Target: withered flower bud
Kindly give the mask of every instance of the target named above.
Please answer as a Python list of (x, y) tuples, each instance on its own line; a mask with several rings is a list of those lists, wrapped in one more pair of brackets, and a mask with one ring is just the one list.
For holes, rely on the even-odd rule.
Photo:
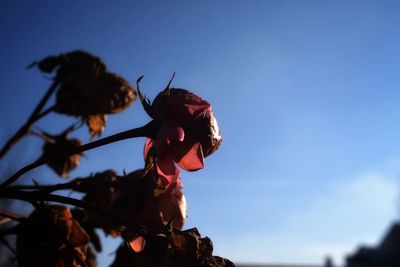
[(123, 78), (116, 74), (107, 72), (99, 76), (89, 78), (85, 75), (78, 74), (71, 74), (65, 77), (57, 94), (56, 107), (57, 112), (68, 115), (86, 117), (92, 115), (117, 113), (122, 111), (130, 105), (135, 98), (135, 93), (133, 87)]
[(85, 260), (89, 241), (89, 237), (79, 224), (73, 219), (70, 211), (67, 207), (61, 206), (40, 206), (29, 216), (27, 220), (21, 223), (17, 237), (17, 258), (19, 266), (23, 267), (40, 266), (53, 266), (76, 267), (80, 266), (76, 258), (77, 254), (83, 260)]
[(56, 56), (50, 56), (37, 63), (39, 70), (50, 73), (57, 69), (55, 79), (60, 85), (56, 95), (56, 100), (55, 111), (62, 114), (79, 117), (86, 121), (91, 136), (99, 136), (103, 132), (106, 122), (106, 114), (119, 113), (128, 107), (136, 98), (136, 94), (129, 82), (122, 77), (114, 73), (109, 72), (101, 59), (93, 55), (83, 51), (76, 51)]
[(43, 147), (43, 153), (41, 158), (49, 159), (47, 165), (58, 174), (61, 178), (66, 178), (69, 172), (75, 169), (79, 164), (82, 153), (76, 154), (71, 155), (66, 157), (61, 155), (65, 153), (75, 149), (82, 144), (80, 140), (76, 139), (69, 139), (66, 133), (59, 135), (52, 135), (44, 133), (47, 136), (46, 141)]

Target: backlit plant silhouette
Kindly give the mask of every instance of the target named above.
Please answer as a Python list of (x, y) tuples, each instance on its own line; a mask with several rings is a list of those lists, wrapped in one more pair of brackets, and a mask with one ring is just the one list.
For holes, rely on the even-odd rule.
[[(34, 209), (30, 215), (16, 214), (0, 209), (0, 240), (12, 249), (15, 245), (15, 257), (19, 266), (65, 266), (96, 266), (96, 253), (102, 250), (102, 244), (95, 230), (100, 229), (114, 237), (121, 236), (124, 241), (117, 250), (112, 267), (145, 266), (234, 266), (229, 260), (212, 255), (213, 245), (209, 237), (201, 237), (196, 228), (183, 230), (186, 217), (186, 201), (182, 191), (183, 185), (179, 169), (194, 171), (204, 168), (204, 158), (215, 152), (222, 142), (220, 131), (210, 105), (207, 101), (185, 89), (171, 88), (173, 77), (152, 102), (143, 95), (139, 87), (141, 77), (137, 80), (136, 89), (126, 80), (117, 74), (110, 72), (101, 59), (83, 51), (75, 51), (45, 58), (30, 65), (45, 73), (54, 74), (52, 84), (27, 121), (6, 143), (0, 151), (1, 158), (23, 137), (32, 134), (43, 139), (42, 155), (34, 162), (22, 168), (3, 181), (0, 186), (0, 198), (21, 200), (33, 205)], [(60, 177), (66, 179), (69, 172), (78, 167), (84, 152), (97, 147), (135, 137), (146, 137), (143, 159), (143, 168), (127, 174), (119, 174), (114, 170), (96, 170), (92, 175), (50, 185), (41, 184), (39, 177), (33, 185), (13, 185), (22, 175), (45, 164)], [(107, 115), (122, 112), (138, 97), (151, 121), (142, 127), (123, 132), (85, 144), (69, 135), (83, 125), (87, 125), (89, 134), (93, 138), (101, 135), (106, 125)], [(77, 121), (58, 134), (32, 130), (33, 124), (51, 112), (77, 117)], [(57, 190), (73, 190), (83, 194), (82, 199), (76, 199), (57, 194)], [(6, 240), (7, 235), (16, 235), (16, 244), (11, 244)], [(55, 94), (55, 102), (52, 106), (47, 102)], [(7, 226), (10, 220), (18, 223)]]

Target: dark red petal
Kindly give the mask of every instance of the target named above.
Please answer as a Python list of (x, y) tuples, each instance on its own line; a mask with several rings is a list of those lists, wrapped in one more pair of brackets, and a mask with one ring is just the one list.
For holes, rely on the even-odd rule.
[(173, 183), (177, 183), (176, 182), (179, 177), (180, 172), (178, 168), (175, 165), (172, 159), (159, 160), (158, 158), (157, 163), (157, 173), (161, 176), (165, 178), (168, 182), (169, 184)]
[(188, 92), (189, 93), (181, 94), (171, 95), (168, 100), (168, 112), (169, 116), (180, 118), (186, 120), (195, 119), (202, 115), (207, 110), (211, 108), (210, 104), (205, 100), (193, 94)]
[(166, 153), (168, 152), (170, 144), (173, 143), (183, 142), (185, 135), (184, 131), (179, 125), (176, 121), (170, 120), (165, 123), (164, 123), (159, 132), (154, 142), (158, 158), (164, 158)]

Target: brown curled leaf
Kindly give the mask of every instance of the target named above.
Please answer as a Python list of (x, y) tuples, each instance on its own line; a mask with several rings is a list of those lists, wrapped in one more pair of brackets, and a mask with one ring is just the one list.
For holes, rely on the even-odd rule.
[(96, 115), (89, 115), (86, 119), (86, 123), (89, 129), (89, 132), (92, 138), (97, 136), (101, 136), (101, 135), (104, 130), (106, 123), (107, 119), (107, 115), (103, 114), (98, 114)]

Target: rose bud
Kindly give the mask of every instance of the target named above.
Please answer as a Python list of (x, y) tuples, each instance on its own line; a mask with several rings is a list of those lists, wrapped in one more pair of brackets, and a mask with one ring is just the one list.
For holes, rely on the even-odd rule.
[(207, 101), (185, 89), (169, 88), (169, 84), (166, 89), (157, 96), (151, 105), (149, 101), (141, 94), (140, 89), (138, 89), (139, 96), (145, 109), (154, 120), (159, 122), (160, 126), (159, 130), (154, 138), (147, 140), (144, 151), (145, 158), (147, 158), (149, 150), (154, 149), (155, 153), (157, 171), (161, 177), (165, 177), (166, 183), (174, 183), (179, 175), (179, 170), (175, 167), (175, 163), (184, 170), (191, 171), (195, 171), (204, 168), (204, 158), (210, 155), (217, 150), (222, 141), (221, 133), (216, 120), (213, 114), (211, 106)]

